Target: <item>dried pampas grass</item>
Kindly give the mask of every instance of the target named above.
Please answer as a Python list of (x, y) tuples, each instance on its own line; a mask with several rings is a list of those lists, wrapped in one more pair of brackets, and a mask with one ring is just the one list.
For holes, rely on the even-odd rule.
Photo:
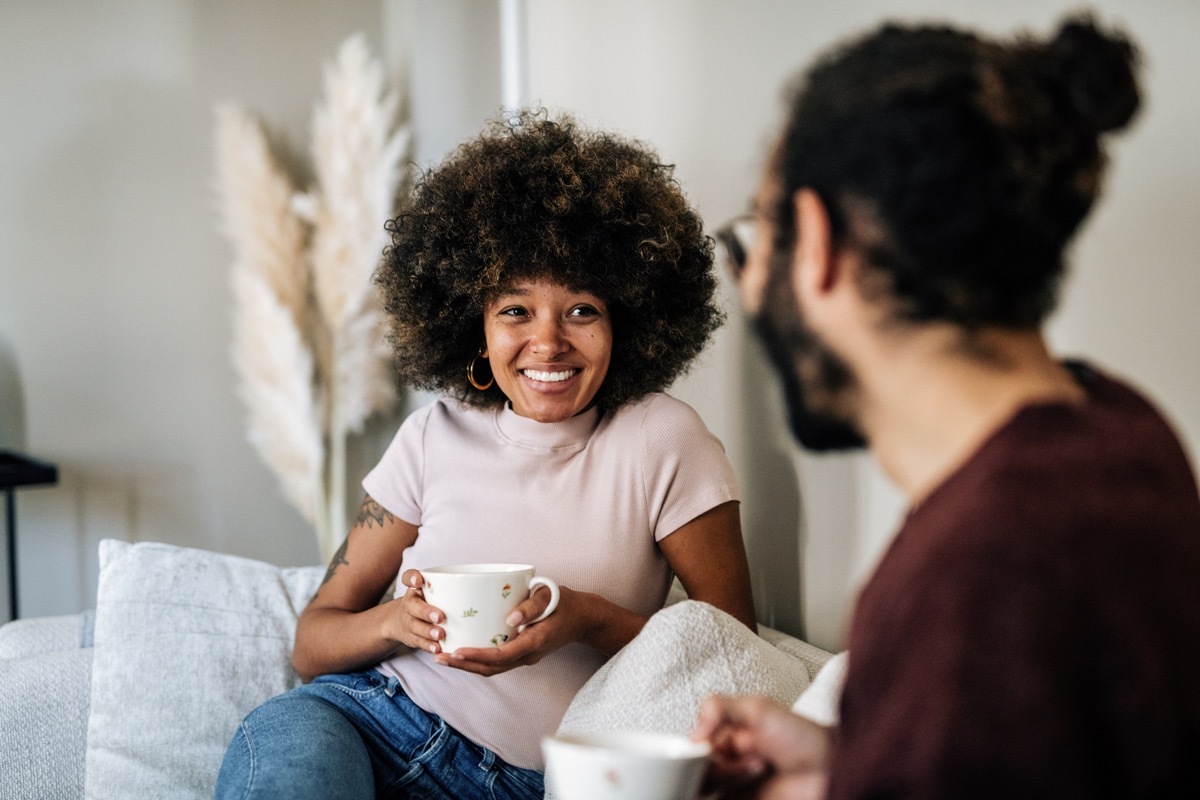
[(401, 163), (409, 148), (409, 129), (400, 123), (400, 97), (386, 86), (382, 66), (371, 58), (363, 36), (346, 39), (324, 73), (324, 96), (313, 114), (312, 158), (316, 183), (301, 195), (271, 154), (260, 124), (228, 104), (217, 109), (217, 172), (223, 228), (235, 248), (232, 279), (234, 303), (233, 359), (248, 420), (248, 437), (281, 482), (285, 496), (314, 524), (323, 559), (328, 559), (344, 537), (347, 523), (345, 493), (347, 439), (360, 432), (372, 414), (390, 409), (396, 402), (396, 387), (380, 304), (371, 279), (387, 240), (383, 224), (393, 215), (402, 180)]

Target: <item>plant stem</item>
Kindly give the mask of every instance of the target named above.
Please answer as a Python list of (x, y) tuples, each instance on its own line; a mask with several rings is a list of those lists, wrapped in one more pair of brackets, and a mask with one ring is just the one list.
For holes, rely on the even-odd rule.
[(330, 399), (327, 495), (328, 501), (328, 515), (327, 530), (322, 545), (326, 559), (330, 558), (346, 532), (346, 502), (345, 493), (347, 432), (342, 413), (340, 382), (336, 379), (344, 337), (335, 334), (332, 341), (329, 373), (331, 377), (329, 389)]

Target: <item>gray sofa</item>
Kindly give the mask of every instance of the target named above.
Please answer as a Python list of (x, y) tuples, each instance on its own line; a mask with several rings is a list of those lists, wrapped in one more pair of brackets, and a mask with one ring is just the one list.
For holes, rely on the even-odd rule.
[[(324, 573), (319, 567), (282, 569), (256, 561), (161, 544), (106, 541), (101, 544), (101, 570), (96, 610), (74, 615), (19, 620), (0, 626), (0, 800), (103, 798), (208, 798), (225, 743), (243, 715), (263, 700), (297, 684), (289, 659), (296, 617)], [(645, 730), (687, 732), (701, 698), (711, 692), (757, 692), (791, 703), (830, 655), (819, 648), (766, 627), (756, 636), (717, 610), (674, 593), (668, 606), (579, 692), (562, 723), (562, 730)]]
[(84, 797), (84, 764), (90, 692), (93, 614), (89, 612), (74, 615), (17, 620), (0, 627), (0, 799), (15, 800), (78, 798)]

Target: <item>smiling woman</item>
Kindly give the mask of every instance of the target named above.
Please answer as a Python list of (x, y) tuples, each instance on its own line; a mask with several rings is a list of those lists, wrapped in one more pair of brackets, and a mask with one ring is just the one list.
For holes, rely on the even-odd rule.
[[(406, 210), (389, 225), (393, 241), (378, 272), (402, 380), (444, 395), (406, 419), (381, 461), (366, 477), (363, 511), (298, 625), (293, 664), (309, 683), (252, 711), (228, 747), (217, 797), (370, 797), (381, 796), (542, 798), (542, 739), (556, 730), (572, 697), (606, 660), (631, 641), (663, 603), (676, 575), (688, 594), (755, 628), (735, 477), (721, 444), (689, 406), (662, 393), (703, 348), (723, 317), (715, 305), (712, 246), (666, 165), (645, 146), (527, 112), (494, 125), (422, 178)], [(446, 649), (446, 610), (426, 601), (421, 568), (476, 562), (530, 564), (560, 587), (555, 612), (540, 620), (549, 600), (540, 590), (518, 605), (505, 622), (521, 632), (494, 647)], [(390, 603), (377, 600), (393, 581), (398, 586)]]
[(564, 286), (543, 279), (518, 283), (489, 303), (484, 316), (484, 333), (487, 345), (481, 356), (488, 358), (497, 385), (509, 400), (515, 413), (543, 422), (557, 422), (577, 414), (591, 405), (608, 372), (612, 349), (612, 326), (606, 303), (591, 292), (574, 291)]
[(673, 168), (648, 147), (610, 134), (582, 129), (569, 118), (551, 119), (529, 112), (493, 123), (483, 136), (465, 144), (417, 184), (410, 204), (390, 226), (393, 240), (377, 276), (392, 323), (391, 336), (401, 377), (413, 386), (459, 397), (472, 405), (496, 407), (510, 399), (499, 384), (481, 392), (468, 382), (467, 366), (483, 351), (485, 308), (518, 282), (541, 279), (604, 299), (613, 328), (611, 373), (597, 392), (595, 404), (608, 409), (669, 386), (695, 359), (725, 318), (714, 302), (713, 244), (673, 177)]

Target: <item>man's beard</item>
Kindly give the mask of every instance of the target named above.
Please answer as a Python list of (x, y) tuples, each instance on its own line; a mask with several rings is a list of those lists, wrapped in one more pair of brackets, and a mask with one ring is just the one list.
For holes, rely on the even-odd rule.
[[(795, 439), (806, 449), (818, 452), (856, 450), (866, 447), (865, 437), (851, 421), (835, 415), (832, 411), (814, 409), (810, 402), (814, 394), (832, 399), (835, 394), (852, 386), (855, 379), (846, 363), (822, 343), (803, 321), (791, 289), (787, 265), (772, 257), (769, 277), (764, 293), (762, 309), (751, 319), (754, 328), (781, 380), (788, 412), (789, 427)], [(811, 364), (814, 376), (807, 385), (800, 374), (801, 364)]]

